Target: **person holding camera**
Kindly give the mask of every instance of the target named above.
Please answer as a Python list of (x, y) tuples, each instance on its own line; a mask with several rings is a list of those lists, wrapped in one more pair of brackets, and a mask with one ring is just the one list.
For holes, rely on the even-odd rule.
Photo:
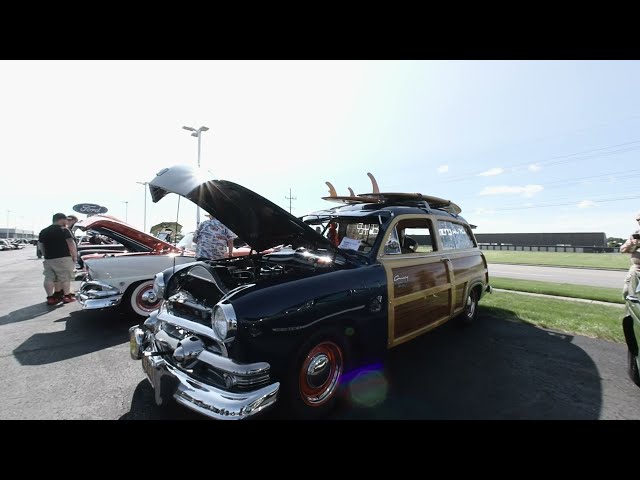
[[(631, 253), (631, 265), (625, 279), (623, 290), (623, 298), (626, 298), (629, 292), (630, 281), (633, 275), (640, 274), (640, 230), (636, 230), (625, 242), (620, 248), (621, 253)], [(640, 222), (640, 211), (635, 216), (636, 222)]]

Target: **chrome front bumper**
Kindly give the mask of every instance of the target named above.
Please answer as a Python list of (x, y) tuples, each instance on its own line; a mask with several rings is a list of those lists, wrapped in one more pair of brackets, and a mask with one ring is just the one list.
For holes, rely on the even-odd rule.
[[(129, 329), (130, 337), (130, 353), (133, 359), (142, 359), (142, 366), (154, 390), (156, 405), (163, 405), (172, 399), (188, 408), (208, 417), (221, 420), (235, 420), (247, 418), (275, 404), (280, 384), (277, 382), (252, 391), (237, 393), (227, 391), (199, 381), (167, 362), (156, 353), (145, 349), (145, 344), (149, 345), (149, 336), (153, 337), (153, 333), (134, 326)], [(240, 365), (204, 350), (198, 358), (210, 364), (214, 364), (228, 371), (236, 369), (246, 372), (262, 370), (269, 364)]]
[(98, 281), (88, 281), (82, 283), (76, 296), (79, 303), (83, 309), (99, 309), (113, 307), (119, 305), (124, 295), (116, 288)]

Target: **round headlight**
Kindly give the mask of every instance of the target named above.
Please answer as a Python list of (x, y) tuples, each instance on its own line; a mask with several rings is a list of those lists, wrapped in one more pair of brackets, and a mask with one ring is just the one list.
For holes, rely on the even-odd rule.
[(234, 336), (236, 328), (236, 319), (233, 307), (229, 304), (219, 304), (214, 308), (212, 324), (214, 330), (219, 339), (224, 340), (228, 337)]

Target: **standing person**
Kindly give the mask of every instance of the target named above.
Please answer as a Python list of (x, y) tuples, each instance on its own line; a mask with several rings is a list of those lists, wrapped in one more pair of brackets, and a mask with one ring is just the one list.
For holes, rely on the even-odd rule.
[[(67, 227), (71, 232), (73, 236), (73, 237), (75, 241), (75, 230), (74, 225), (78, 222), (78, 218), (74, 215), (68, 215), (67, 218)], [(76, 239), (76, 243), (77, 245), (77, 241)]]
[[(67, 216), (62, 213), (55, 213), (52, 218), (52, 224), (39, 232), (38, 245), (44, 256), (43, 266), (44, 282), (48, 305), (55, 305), (61, 302), (68, 303), (75, 301), (75, 297), (71, 295), (70, 288), (77, 255), (76, 244), (67, 226)], [(53, 294), (62, 291), (62, 296)]]
[[(631, 235), (619, 249), (621, 253), (631, 253), (631, 265), (626, 276), (623, 289), (623, 299), (628, 295), (631, 279), (633, 275), (640, 274), (640, 229), (634, 231)], [(636, 222), (640, 222), (640, 211), (635, 216)]]
[(328, 232), (327, 237), (333, 246), (338, 247), (340, 242), (338, 237), (337, 226), (335, 222), (331, 221), (329, 225), (329, 228)]
[(231, 258), (233, 251), (233, 240), (238, 236), (210, 214), (205, 214), (209, 219), (201, 222), (193, 236), (193, 242), (197, 244), (196, 251), (196, 260), (213, 260), (226, 258), (228, 249), (228, 257)]

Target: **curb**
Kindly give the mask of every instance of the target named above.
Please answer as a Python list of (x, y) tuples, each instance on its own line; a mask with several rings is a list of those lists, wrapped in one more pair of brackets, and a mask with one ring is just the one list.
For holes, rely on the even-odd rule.
[(601, 305), (618, 307), (625, 308), (626, 304), (622, 304), (585, 299), (576, 298), (534, 293), (511, 290), (493, 288), (493, 291), (498, 292), (506, 292), (518, 294), (538, 297), (551, 298), (559, 300), (571, 301)]
[(576, 269), (599, 270), (621, 272), (625, 272), (629, 269), (618, 269), (602, 267), (577, 266), (559, 265), (533, 264), (518, 263), (502, 262), (486, 262), (490, 265), (498, 265), (502, 264), (507, 265), (513, 265), (541, 267), (563, 268)]

